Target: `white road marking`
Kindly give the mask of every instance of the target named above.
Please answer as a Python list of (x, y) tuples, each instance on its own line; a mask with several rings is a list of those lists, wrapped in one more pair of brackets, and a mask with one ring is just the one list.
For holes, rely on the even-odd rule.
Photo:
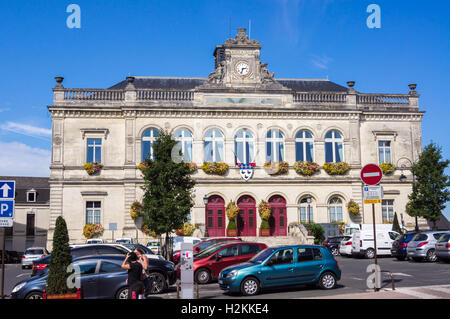
[(29, 273), (22, 273), (24, 274), (20, 274), (15, 277), (18, 278), (22, 276), (28, 276), (32, 274)]
[[(401, 288), (397, 289), (397, 291), (402, 294), (405, 294), (409, 295), (422, 299), (442, 299), (442, 297), (440, 297), (433, 295), (421, 292), (419, 292), (409, 288)], [(422, 287), (418, 287), (415, 289), (420, 288), (424, 288)]]
[(408, 274), (402, 273), (394, 273), (391, 275), (396, 276), (402, 276), (411, 277), (413, 276)]
[(435, 290), (440, 292), (449, 293), (450, 295), (450, 288), (440, 287), (430, 287), (425, 289)]

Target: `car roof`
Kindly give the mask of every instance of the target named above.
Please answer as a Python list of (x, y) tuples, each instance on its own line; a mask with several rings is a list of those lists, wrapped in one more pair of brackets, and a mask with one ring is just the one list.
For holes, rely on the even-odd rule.
[(93, 259), (112, 260), (119, 260), (123, 261), (124, 259), (124, 255), (90, 255), (86, 256), (82, 256), (75, 258), (73, 258), (73, 261), (79, 261)]
[(268, 247), (271, 248), (279, 249), (288, 248), (321, 248), (323, 249), (325, 247), (318, 245), (307, 245), (304, 244), (300, 245), (281, 245)]

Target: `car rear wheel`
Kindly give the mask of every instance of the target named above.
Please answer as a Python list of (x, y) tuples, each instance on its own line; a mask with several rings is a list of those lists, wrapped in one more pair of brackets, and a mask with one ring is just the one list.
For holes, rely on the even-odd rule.
[(436, 262), (437, 260), (437, 258), (436, 253), (434, 249), (430, 249), (427, 253), (427, 260), (430, 262)]
[(373, 259), (375, 255), (375, 253), (373, 249), (367, 249), (367, 251), (365, 253), (365, 257), (368, 259)]
[(43, 293), (38, 291), (35, 291), (30, 293), (24, 298), (27, 299), (43, 299)]
[(320, 276), (319, 283), (320, 288), (328, 290), (328, 289), (332, 289), (336, 287), (337, 282), (336, 281), (336, 277), (333, 273), (329, 272), (325, 272)]
[(116, 294), (116, 299), (128, 299), (128, 292), (129, 288), (128, 287), (124, 287), (120, 289), (119, 289)]
[(333, 255), (334, 256), (338, 256), (339, 254), (339, 250), (337, 248), (333, 248), (332, 247), (331, 252)]
[(209, 270), (203, 268), (196, 271), (195, 276), (196, 282), (199, 284), (207, 284), (211, 279), (211, 275), (209, 271)]
[(150, 294), (157, 294), (162, 293), (165, 289), (166, 291), (167, 285), (166, 280), (164, 275), (158, 272), (153, 272), (149, 274), (149, 279), (151, 284), (150, 291), (149, 289)]
[(244, 279), (241, 284), (241, 291), (243, 295), (250, 296), (259, 294), (261, 287), (260, 289), (260, 284), (258, 280), (257, 279), (253, 277), (249, 277), (249, 278)]

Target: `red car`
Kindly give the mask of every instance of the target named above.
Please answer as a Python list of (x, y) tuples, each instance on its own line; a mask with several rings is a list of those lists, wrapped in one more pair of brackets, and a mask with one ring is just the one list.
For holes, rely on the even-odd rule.
[[(266, 244), (260, 243), (241, 242), (223, 243), (214, 245), (198, 254), (194, 258), (194, 278), (197, 283), (201, 284), (205, 284), (214, 279), (217, 279), (221, 270), (229, 266), (245, 262), (249, 260), (258, 253), (268, 247)], [(179, 275), (179, 266), (177, 269)]]
[[(193, 249), (193, 253), (196, 254), (206, 249), (215, 244), (228, 241), (241, 241), (243, 240), (237, 237), (212, 237), (204, 240), (196, 244)], [(174, 263), (178, 263), (180, 258), (181, 252), (180, 250), (175, 250), (177, 251), (174, 251), (172, 256), (172, 260)]]

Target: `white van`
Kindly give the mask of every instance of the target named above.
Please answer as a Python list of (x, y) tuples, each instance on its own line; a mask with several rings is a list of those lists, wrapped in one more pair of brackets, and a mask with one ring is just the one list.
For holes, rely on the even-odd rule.
[(103, 241), (105, 240), (96, 238), (94, 239), (88, 239), (86, 242), (86, 244), (102, 244), (105, 242)]
[[(370, 259), (374, 258), (375, 254), (374, 243), (373, 231), (373, 225), (370, 225), (372, 228), (368, 227), (364, 227), (366, 228), (355, 232), (353, 236), (352, 247), (352, 256), (363, 256), (366, 258)], [(385, 225), (376, 225), (376, 235), (377, 251), (377, 255), (391, 255), (391, 251), (392, 245), (394, 241), (400, 234), (392, 230), (392, 225), (389, 224)]]

